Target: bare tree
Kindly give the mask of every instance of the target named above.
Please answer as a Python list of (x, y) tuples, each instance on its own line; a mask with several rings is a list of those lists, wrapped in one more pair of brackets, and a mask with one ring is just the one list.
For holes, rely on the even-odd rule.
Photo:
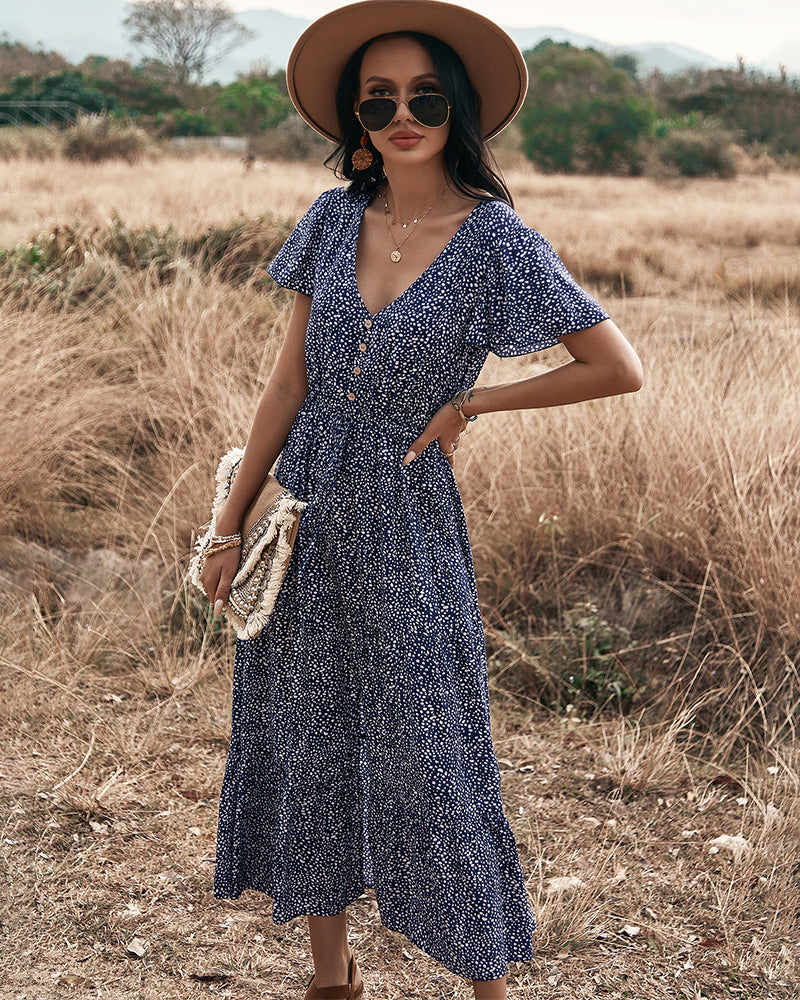
[(151, 49), (160, 60), (172, 67), (177, 84), (185, 84), (193, 78), (199, 81), (211, 67), (215, 66), (236, 47), (255, 35), (252, 31), (237, 21), (231, 8), (222, 0), (136, 0), (128, 4), (129, 9), (123, 23), (130, 40), (135, 44)]

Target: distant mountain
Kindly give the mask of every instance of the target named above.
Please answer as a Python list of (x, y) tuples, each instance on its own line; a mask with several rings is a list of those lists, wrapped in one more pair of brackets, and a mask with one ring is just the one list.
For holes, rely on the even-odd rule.
[(551, 27), (524, 29), (507, 29), (516, 42), (523, 50), (532, 48), (545, 38), (549, 38), (556, 42), (568, 42), (573, 45), (584, 48), (591, 47), (610, 56), (622, 53), (629, 53), (637, 58), (640, 75), (645, 75), (656, 69), (667, 75), (684, 71), (692, 67), (717, 68), (725, 64), (706, 53), (679, 45), (667, 43), (643, 43), (626, 46), (616, 46), (589, 36), (579, 35), (562, 28)]
[[(27, 0), (18, 4), (7, 3), (0, 22), (0, 31), (14, 41), (20, 41), (30, 46), (56, 50), (71, 62), (80, 62), (88, 55), (105, 55), (112, 58), (137, 59), (139, 55), (125, 38), (122, 26), (127, 4), (121, 0)], [(240, 21), (255, 32), (255, 37), (234, 51), (210, 75), (224, 83), (233, 79), (237, 73), (248, 71), (253, 64), (267, 64), (274, 69), (285, 66), (294, 41), (310, 21), (273, 10), (258, 9), (241, 12), (237, 15)], [(509, 28), (509, 32), (522, 49), (531, 48), (544, 38), (568, 42), (580, 47), (591, 46), (607, 54), (626, 52), (638, 57), (641, 73), (646, 74), (656, 67), (668, 75), (694, 66), (710, 68), (723, 65), (708, 54), (674, 44), (660, 43), (619, 46), (557, 27)]]

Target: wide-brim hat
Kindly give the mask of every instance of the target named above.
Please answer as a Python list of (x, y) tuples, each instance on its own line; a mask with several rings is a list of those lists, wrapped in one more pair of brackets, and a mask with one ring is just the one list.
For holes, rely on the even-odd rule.
[(486, 17), (460, 6), (435, 0), (363, 0), (335, 10), (319, 18), (304, 31), (293, 48), (287, 66), (287, 83), (291, 98), (299, 114), (316, 132), (333, 141), (340, 142), (341, 134), (336, 111), (335, 96), (340, 77), (349, 58), (362, 44), (377, 36), (389, 33), (413, 31), (434, 36), (449, 45), (460, 57), (481, 100), (481, 121), (484, 138), (493, 137), (511, 121), (523, 103), (528, 83), (527, 68), (520, 49), (507, 33)]

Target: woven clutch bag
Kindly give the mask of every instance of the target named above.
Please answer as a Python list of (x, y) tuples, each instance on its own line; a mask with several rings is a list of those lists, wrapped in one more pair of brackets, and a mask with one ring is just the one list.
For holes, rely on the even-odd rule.
[[(245, 512), (241, 528), (242, 540), (240, 563), (233, 581), (225, 611), (240, 639), (251, 639), (263, 629), (273, 609), (288, 566), (305, 503), (299, 500), (270, 473)], [(244, 453), (243, 449), (233, 449), (222, 457), (216, 475), (217, 488), (213, 504), (211, 522), (200, 529), (203, 533), (196, 543), (196, 554), (190, 563), (190, 581), (204, 593), (200, 579), (205, 550), (216, 531), (216, 519), (228, 496)]]

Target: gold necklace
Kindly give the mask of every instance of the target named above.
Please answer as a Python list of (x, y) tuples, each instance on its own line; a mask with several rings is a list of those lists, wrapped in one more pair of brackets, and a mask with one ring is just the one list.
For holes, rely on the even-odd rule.
[[(394, 217), (390, 225), (389, 218), (391, 212), (388, 202), (388, 183), (383, 193), (386, 226), (395, 248), (390, 254), (390, 260), (395, 263), (399, 263), (402, 258), (401, 248), (407, 240), (411, 237), (418, 227), (443, 197), (448, 188), (447, 183), (431, 205), (419, 216), (414, 218), (411, 223), (412, 227), (399, 243), (395, 239), (391, 226), (396, 225), (398, 220)], [(400, 223), (404, 229), (408, 227), (410, 223)]]

